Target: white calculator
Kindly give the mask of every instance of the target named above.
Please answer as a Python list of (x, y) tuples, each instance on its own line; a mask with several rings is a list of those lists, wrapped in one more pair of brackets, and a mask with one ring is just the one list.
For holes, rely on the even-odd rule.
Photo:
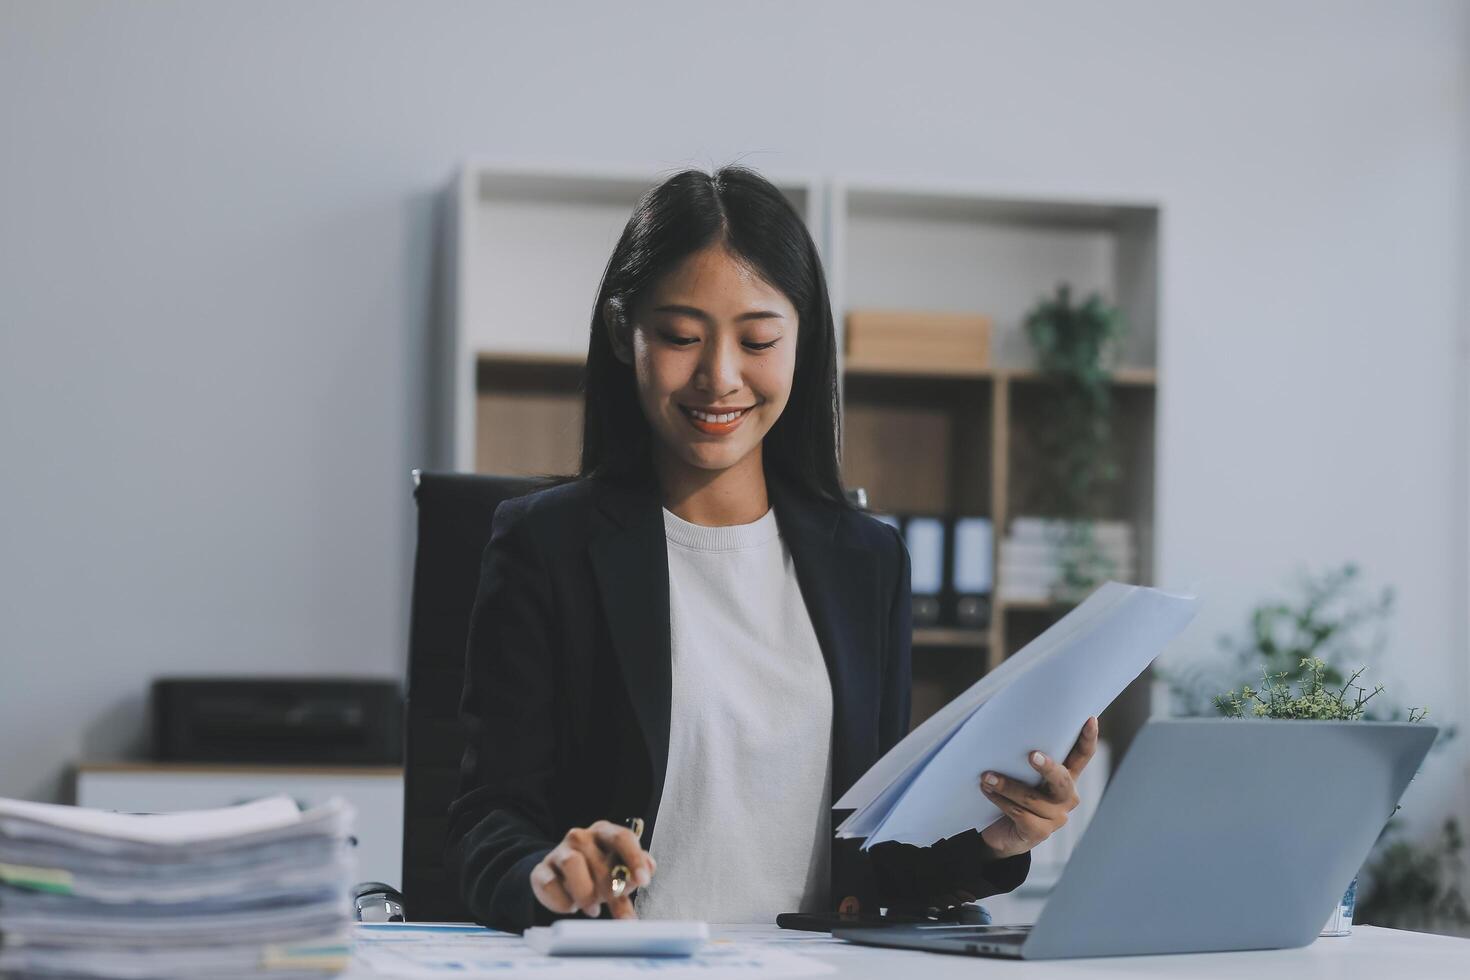
[(709, 939), (708, 924), (702, 921), (662, 920), (592, 920), (562, 919), (547, 927), (529, 927), (522, 936), (532, 949), (547, 955), (641, 956), (691, 956)]

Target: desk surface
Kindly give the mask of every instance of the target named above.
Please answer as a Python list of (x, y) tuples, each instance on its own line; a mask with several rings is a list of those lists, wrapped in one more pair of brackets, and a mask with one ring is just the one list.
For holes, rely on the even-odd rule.
[[(1294, 980), (1388, 980), (1399, 977), (1427, 980), (1470, 977), (1470, 940), (1360, 926), (1348, 937), (1319, 939), (1305, 949), (1049, 961), (1013, 961), (856, 946), (819, 934), (781, 930), (773, 926), (711, 925), (713, 937), (744, 943), (772, 946), (825, 962), (837, 969), (833, 976), (890, 980), (895, 977), (943, 980), (984, 976), (1023, 976), (1029, 980), (1100, 977), (1117, 978), (1145, 977), (1212, 978), (1290, 978)], [(343, 977), (352, 980), (367, 980), (384, 976), (358, 964)]]

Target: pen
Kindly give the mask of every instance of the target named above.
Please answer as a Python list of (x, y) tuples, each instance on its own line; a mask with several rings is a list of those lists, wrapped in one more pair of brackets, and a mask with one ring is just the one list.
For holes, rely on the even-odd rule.
[[(620, 863), (613, 866), (610, 872), (611, 883), (610, 888), (614, 898), (622, 897), (627, 888), (630, 871), (626, 865)], [(641, 817), (631, 817), (623, 819), (623, 825), (632, 830), (633, 834), (641, 840), (644, 824)]]

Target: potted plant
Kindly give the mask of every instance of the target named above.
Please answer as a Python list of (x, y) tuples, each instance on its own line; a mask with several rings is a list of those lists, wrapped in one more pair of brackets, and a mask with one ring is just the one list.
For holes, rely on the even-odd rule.
[[(1271, 672), (1268, 668), (1262, 667), (1263, 683), (1259, 690), (1247, 685), (1214, 698), (1215, 707), (1223, 716), (1307, 720), (1359, 721), (1364, 718), (1366, 704), (1383, 691), (1383, 685), (1377, 685), (1370, 691), (1356, 683), (1366, 668), (1360, 667), (1339, 685), (1330, 680), (1328, 663), (1317, 657), (1304, 657), (1299, 662), (1300, 679), (1294, 690), (1289, 671)], [(1321, 932), (1321, 936), (1344, 936), (1350, 934), (1356, 900), (1358, 880), (1356, 875)], [(1427, 717), (1427, 709), (1411, 708), (1408, 713), (1408, 721), (1417, 722)]]
[[(1327, 686), (1339, 686), (1347, 679), (1343, 664), (1373, 664), (1383, 653), (1396, 599), (1394, 588), (1369, 589), (1357, 563), (1345, 562), (1317, 573), (1302, 573), (1294, 589), (1296, 596), (1271, 596), (1251, 608), (1243, 633), (1218, 636), (1219, 657), (1157, 672), (1169, 684), (1175, 714), (1198, 715), (1210, 714), (1214, 693), (1226, 687), (1233, 687), (1264, 669), (1298, 683), (1306, 677), (1302, 665), (1318, 658), (1327, 664), (1322, 679)], [(1366, 716), (1386, 720), (1398, 714), (1379, 699)]]
[(1073, 302), (1069, 285), (1061, 283), (1052, 297), (1042, 299), (1025, 317), (1025, 329), (1050, 388), (1045, 405), (1046, 414), (1038, 435), (1050, 472), (1045, 485), (1052, 498), (1042, 503), (1069, 520), (1058, 542), (1060, 572), (1055, 598), (1075, 601), (1114, 573), (1109, 561), (1096, 541), (1091, 519), (1099, 492), (1118, 480), (1121, 471), (1115, 459), (1112, 439), (1114, 408), (1109, 374), (1127, 327), (1121, 312), (1093, 292), (1080, 303)]

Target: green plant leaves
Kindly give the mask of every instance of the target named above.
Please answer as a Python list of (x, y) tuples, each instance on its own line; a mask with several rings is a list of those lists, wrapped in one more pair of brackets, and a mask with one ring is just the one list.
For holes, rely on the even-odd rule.
[(1051, 499), (1040, 502), (1049, 512), (1079, 521), (1079, 530), (1068, 532), (1060, 546), (1061, 574), (1057, 598), (1076, 599), (1111, 575), (1111, 565), (1098, 545), (1085, 519), (1092, 517), (1099, 491), (1121, 479), (1121, 467), (1113, 457), (1112, 439), (1114, 411), (1109, 371), (1127, 327), (1121, 313), (1095, 293), (1074, 305), (1069, 284), (1060, 283), (1054, 296), (1040, 300), (1024, 320), (1025, 331), (1051, 384), (1038, 438), (1049, 472), (1045, 486)]

